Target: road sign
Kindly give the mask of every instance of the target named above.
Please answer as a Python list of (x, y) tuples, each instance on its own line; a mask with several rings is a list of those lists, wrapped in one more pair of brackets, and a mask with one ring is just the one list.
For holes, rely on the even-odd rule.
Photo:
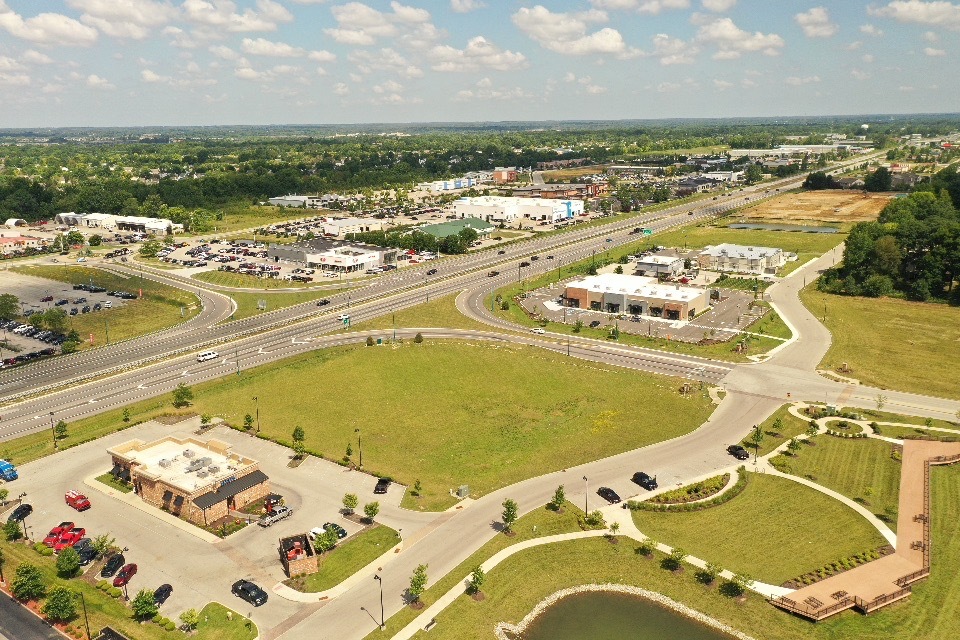
[(643, 229), (642, 234), (645, 236), (651, 236), (653, 232), (651, 229)]

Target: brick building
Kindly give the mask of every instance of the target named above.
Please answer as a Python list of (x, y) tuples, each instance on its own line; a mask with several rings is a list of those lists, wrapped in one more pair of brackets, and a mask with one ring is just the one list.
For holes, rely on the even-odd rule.
[(660, 284), (653, 278), (632, 275), (607, 273), (568, 282), (562, 297), (562, 304), (567, 307), (592, 310), (615, 314), (643, 315), (671, 320), (690, 320), (710, 307), (706, 289), (683, 286), (676, 284)]
[(229, 510), (237, 510), (270, 494), (269, 479), (260, 469), (257, 461), (232, 452), (230, 445), (218, 440), (202, 441), (191, 437), (181, 438), (169, 436), (149, 443), (138, 440), (132, 440), (106, 450), (112, 459), (112, 475), (131, 483), (135, 492), (147, 503), (170, 512), (200, 526), (211, 524), (229, 515)]
[(318, 558), (307, 534), (300, 534), (280, 539), (278, 549), (280, 560), (288, 577), (316, 573), (318, 569)]

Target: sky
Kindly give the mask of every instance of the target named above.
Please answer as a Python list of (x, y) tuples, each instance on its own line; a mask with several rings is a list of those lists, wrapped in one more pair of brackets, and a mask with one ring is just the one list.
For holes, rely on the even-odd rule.
[(421, 0), (19, 0), (0, 0), (0, 127), (212, 125), (225, 124), (295, 124), (828, 115), (957, 111), (960, 100), (957, 65), (960, 52), (960, 3), (944, 0), (819, 0)]

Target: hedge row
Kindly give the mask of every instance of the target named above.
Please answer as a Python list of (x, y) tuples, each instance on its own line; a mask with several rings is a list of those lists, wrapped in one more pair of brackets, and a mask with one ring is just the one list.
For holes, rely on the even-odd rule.
[(698, 502), (681, 504), (659, 504), (630, 500), (623, 507), (635, 511), (678, 512), (687, 512), (698, 511), (723, 504), (741, 494), (748, 484), (748, 477), (744, 465), (737, 468), (738, 474), (737, 482), (727, 491), (708, 500)]

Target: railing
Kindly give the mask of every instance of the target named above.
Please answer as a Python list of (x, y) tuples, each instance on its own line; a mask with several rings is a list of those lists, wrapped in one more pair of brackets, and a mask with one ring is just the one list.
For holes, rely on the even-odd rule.
[(905, 587), (911, 583), (930, 575), (930, 567), (925, 567), (918, 570), (898, 578), (895, 582), (899, 587)]
[(854, 596), (854, 601), (857, 607), (866, 614), (888, 603), (906, 596), (912, 592), (911, 587), (907, 586), (893, 592), (879, 596), (868, 602), (858, 597)]
[(775, 599), (769, 600), (773, 605), (796, 614), (809, 618), (815, 621), (819, 621), (835, 613), (852, 607), (856, 604), (850, 597), (846, 597), (834, 604), (826, 607), (815, 608), (798, 603), (791, 599), (782, 596)]

